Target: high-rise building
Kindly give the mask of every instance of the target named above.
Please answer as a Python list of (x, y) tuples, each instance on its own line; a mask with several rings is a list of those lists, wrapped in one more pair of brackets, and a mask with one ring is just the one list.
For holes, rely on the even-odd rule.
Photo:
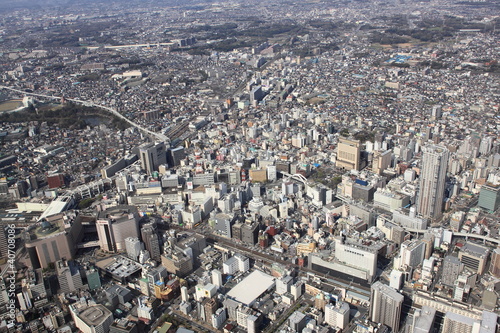
[(99, 244), (102, 249), (109, 252), (115, 252), (127, 249), (124, 242), (127, 237), (138, 238), (139, 234), (139, 217), (136, 206), (115, 206), (99, 213), (96, 224), (99, 240)]
[(100, 333), (109, 332), (111, 326), (113, 322), (113, 316), (110, 310), (109, 310), (104, 306), (100, 304), (88, 305), (86, 303), (79, 302), (69, 305), (70, 311), (76, 326), (81, 332), (86, 333)]
[(302, 332), (306, 325), (306, 321), (307, 319), (306, 315), (298, 311), (296, 311), (288, 318), (289, 324), (290, 329), (291, 327), (292, 332)]
[(297, 283), (291, 285), (290, 288), (290, 292), (296, 301), (303, 293), (304, 287), (304, 282), (300, 281), (295, 282)]
[(239, 272), (245, 273), (249, 270), (250, 266), (249, 262), (249, 258), (246, 257), (238, 253), (234, 255), (234, 258), (236, 258), (238, 264), (238, 268)]
[(162, 265), (166, 268), (168, 272), (176, 275), (180, 277), (183, 277), (191, 273), (193, 269), (193, 258), (187, 255), (183, 252), (178, 250), (174, 250), (165, 253), (161, 255), (161, 259)]
[(449, 152), (446, 147), (435, 145), (429, 145), (423, 147), (422, 167), (420, 175), (420, 186), (417, 201), (417, 212), (426, 217), (435, 219), (440, 217), (442, 213), (444, 193), (446, 182), (446, 174), (449, 156)]
[(489, 272), (493, 275), (498, 278), (500, 278), (500, 248), (496, 248), (492, 253), (491, 265), (490, 266)]
[(372, 168), (373, 172), (379, 174), (379, 175), (383, 173), (383, 171), (389, 167), (391, 163), (392, 154), (392, 150), (388, 150), (384, 151), (375, 151), (373, 154), (372, 164)]
[(472, 333), (474, 326), (477, 326), (479, 323), (472, 318), (452, 312), (446, 312), (443, 323), (442, 333)]
[(144, 243), (146, 249), (149, 253), (151, 258), (157, 261), (161, 261), (160, 243), (159, 241), (158, 232), (155, 223), (149, 223), (142, 226), (141, 231), (141, 236)]
[(79, 268), (76, 262), (72, 261), (61, 260), (56, 263), (56, 269), (58, 277), (59, 285), (62, 293), (68, 293), (76, 291), (83, 288), (82, 276), (81, 276)]
[(484, 155), (488, 154), (491, 150), (493, 146), (493, 142), (495, 139), (495, 137), (493, 136), (486, 136), (482, 138), (480, 143), (479, 152), (483, 155)]
[(205, 317), (205, 321), (210, 321), (212, 317), (213, 313), (214, 315), (218, 307), (218, 303), (216, 298), (212, 297), (213, 298), (208, 298), (203, 301), (202, 303), (204, 310)]
[(8, 247), (7, 234), (6, 229), (4, 225), (0, 225), (0, 259), (0, 263), (3, 263), (2, 260), (6, 260), (8, 256)]
[(185, 148), (181, 146), (176, 148), (167, 150), (167, 161), (169, 166), (172, 167), (180, 165), (181, 160), (182, 160), (186, 157), (184, 149)]
[(500, 204), (500, 184), (496, 185), (489, 183), (488, 184), (482, 185), (480, 191), (478, 206), (486, 210), (491, 211), (495, 211), (499, 208)]
[(349, 317), (350, 309), (348, 304), (343, 302), (338, 302), (335, 305), (331, 304), (327, 304), (325, 307), (325, 317), (324, 319), (327, 324), (333, 327), (338, 328), (342, 330), (346, 328), (349, 322)]
[(427, 333), (432, 332), (435, 320), (436, 313), (436, 309), (428, 306), (422, 306), (423, 308), (415, 310), (414, 314), (413, 323), (413, 329), (409, 332), (416, 333)]
[(92, 267), (85, 269), (85, 273), (87, 281), (88, 287), (90, 290), (94, 290), (101, 287), (101, 283), (100, 276), (98, 271), (95, 267)]
[(293, 278), (291, 276), (287, 275), (286, 276), (282, 276), (282, 277), (276, 280), (276, 293), (280, 295), (282, 295), (290, 291), (291, 286), (293, 282)]
[(400, 319), (404, 297), (394, 289), (377, 281), (371, 287), (370, 320), (374, 322), (384, 324), (391, 328), (393, 332), (399, 332)]
[[(341, 238), (335, 238), (335, 258), (340, 262), (346, 266), (356, 268), (363, 271), (365, 280), (371, 281), (375, 275), (377, 270), (377, 262), (378, 250), (373, 247), (363, 245), (349, 239), (344, 240)], [(359, 274), (360, 278), (361, 274)]]
[(441, 118), (442, 112), (442, 106), (440, 105), (434, 105), (431, 112), (431, 120), (436, 120)]
[(137, 262), (140, 252), (140, 251), (144, 249), (144, 246), (142, 242), (137, 238), (131, 237), (129, 237), (125, 239), (125, 245), (128, 257), (133, 260)]
[(223, 283), (222, 274), (219, 270), (215, 269), (213, 269), (211, 275), (212, 279), (212, 284), (213, 284), (219, 288), (222, 287)]
[(455, 281), (463, 270), (464, 266), (462, 262), (455, 256), (448, 255), (444, 258), (443, 265), (443, 270), (442, 274), (441, 281), (444, 285), (450, 286), (454, 286)]
[(245, 243), (253, 245), (257, 243), (258, 238), (259, 226), (257, 223), (250, 224), (248, 223), (244, 223), (241, 227), (241, 241)]
[(224, 322), (226, 321), (227, 317), (225, 308), (220, 308), (216, 310), (216, 312), (211, 316), (212, 326), (218, 329), (220, 329)]
[(337, 149), (336, 167), (345, 169), (350, 170), (359, 170), (360, 166), (361, 144), (359, 140), (351, 139), (340, 137)]
[(64, 219), (64, 214), (59, 214), (47, 218), (37, 227), (29, 230), (24, 234), (26, 247), (33, 268), (47, 268), (49, 263), (53, 263), (64, 258), (68, 260), (73, 259), (77, 249), (77, 245), (80, 241), (83, 235), (80, 215), (75, 218)]
[(426, 245), (423, 241), (418, 239), (404, 241), (401, 245), (400, 252), (397, 261), (395, 258), (395, 267), (397, 265), (399, 266), (394, 268), (398, 269), (403, 269), (404, 267), (408, 267), (415, 268), (422, 263), (424, 258)]
[(463, 264), (468, 268), (480, 275), (484, 273), (489, 254), (489, 248), (480, 245), (469, 242), (468, 241), (461, 249), (458, 257)]
[(141, 163), (142, 168), (149, 174), (152, 174), (153, 171), (158, 171), (159, 166), (167, 163), (167, 157), (165, 144), (162, 142), (160, 143), (148, 143), (143, 145), (139, 147), (139, 156)]
[(442, 328), (441, 333), (493, 333), (497, 332), (497, 323), (498, 315), (495, 313), (487, 311), (483, 311), (481, 319), (474, 319), (474, 318), (452, 312), (446, 312), (444, 319)]
[(231, 227), (235, 220), (235, 216), (233, 215), (222, 213), (218, 213), (215, 217), (215, 230), (217, 234), (223, 237), (230, 238), (232, 237)]

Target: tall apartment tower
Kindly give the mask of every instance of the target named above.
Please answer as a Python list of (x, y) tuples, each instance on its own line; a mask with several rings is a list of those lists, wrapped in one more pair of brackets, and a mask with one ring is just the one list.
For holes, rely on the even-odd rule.
[(440, 217), (442, 212), (444, 192), (446, 183), (446, 174), (449, 157), (449, 152), (447, 148), (437, 145), (429, 145), (423, 147), (422, 169), (420, 175), (420, 187), (417, 202), (417, 211), (425, 217), (434, 219)]
[(161, 260), (160, 244), (157, 230), (156, 225), (152, 223), (148, 223), (143, 226), (141, 230), (141, 236), (144, 243), (146, 249), (149, 253), (151, 258), (156, 261), (160, 262)]
[(139, 156), (141, 163), (142, 168), (150, 175), (153, 171), (158, 171), (159, 165), (166, 164), (167, 162), (166, 145), (162, 142), (160, 143), (154, 143), (156, 144), (150, 143), (146, 144), (139, 147)]
[(349, 170), (356, 169), (354, 170), (359, 170), (360, 166), (360, 160), (361, 144), (359, 140), (351, 139), (340, 137), (339, 140), (338, 146), (336, 163), (336, 167), (343, 168)]
[(399, 332), (400, 319), (404, 297), (394, 289), (378, 281), (372, 284), (371, 291), (370, 320), (374, 322), (384, 324), (391, 328), (393, 332)]

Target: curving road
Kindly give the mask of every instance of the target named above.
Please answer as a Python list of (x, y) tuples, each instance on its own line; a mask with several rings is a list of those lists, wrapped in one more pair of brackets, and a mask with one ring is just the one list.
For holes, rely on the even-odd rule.
[[(96, 107), (108, 112), (121, 119), (140, 130), (142, 132), (163, 142), (167, 142), (170, 141), (168, 137), (160, 133), (154, 132), (136, 123), (124, 116), (115, 109), (105, 106), (86, 101), (78, 100), (79, 99), (66, 98), (66, 100), (86, 106), (92, 107)], [(56, 96), (39, 94), (26, 92), (22, 90), (0, 85), (0, 89), (4, 89), (12, 91), (26, 95), (44, 98), (57, 100), (62, 98), (60, 96)]]

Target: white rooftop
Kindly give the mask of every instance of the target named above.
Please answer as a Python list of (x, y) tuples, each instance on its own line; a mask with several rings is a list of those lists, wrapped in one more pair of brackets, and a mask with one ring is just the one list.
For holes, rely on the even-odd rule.
[(230, 291), (227, 295), (237, 301), (250, 307), (256, 299), (267, 290), (271, 288), (275, 285), (275, 278), (269, 275), (257, 270), (255, 270), (244, 279), (232, 289)]

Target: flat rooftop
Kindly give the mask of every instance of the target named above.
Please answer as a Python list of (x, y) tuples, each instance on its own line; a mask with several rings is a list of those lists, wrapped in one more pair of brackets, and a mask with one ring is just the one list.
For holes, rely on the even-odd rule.
[(122, 278), (127, 277), (142, 269), (141, 265), (125, 257), (121, 256), (116, 256), (114, 257), (105, 259), (100, 261), (96, 263), (96, 266), (110, 273), (115, 276)]
[(269, 275), (257, 270), (255, 270), (233, 288), (227, 295), (232, 298), (238, 302), (248, 306), (252, 305), (255, 300), (266, 291), (271, 288), (275, 285), (275, 278)]
[(77, 315), (89, 326), (98, 326), (113, 314), (107, 308), (100, 304), (96, 304), (88, 307)]

